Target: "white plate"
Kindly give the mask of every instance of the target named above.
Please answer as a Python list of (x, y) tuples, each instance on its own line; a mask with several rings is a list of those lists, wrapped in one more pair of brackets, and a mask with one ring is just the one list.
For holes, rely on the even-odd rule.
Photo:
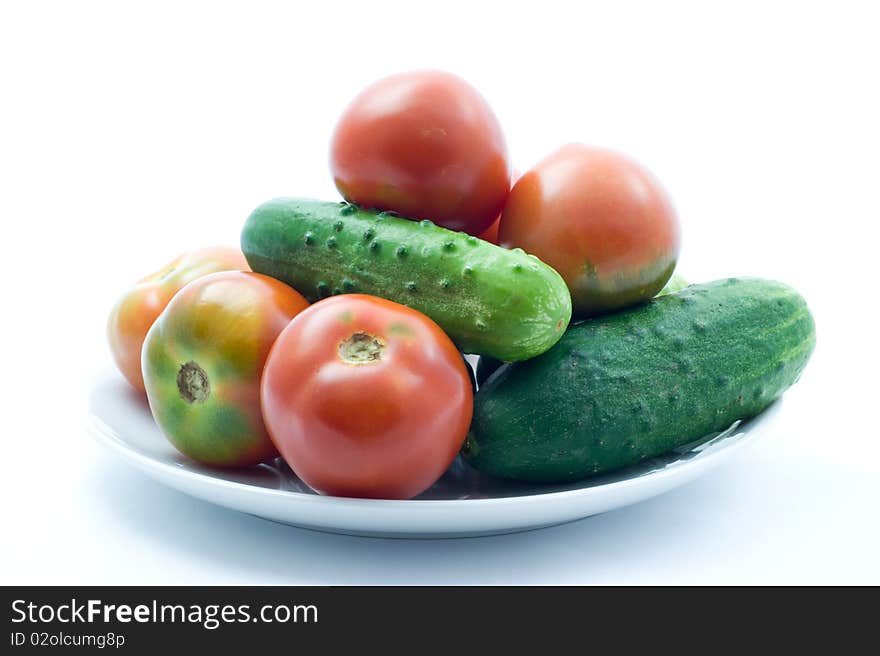
[(432, 538), (490, 535), (539, 528), (576, 520), (647, 499), (689, 482), (730, 457), (745, 444), (753, 441), (780, 407), (778, 402), (756, 418), (732, 426), (729, 430), (631, 468), (565, 485), (542, 485), (507, 482), (481, 475), (458, 459), (438, 483), (414, 500), (373, 500), (319, 496), (304, 485), (282, 461), (245, 470), (224, 471), (203, 467), (181, 455), (169, 444), (153, 421), (147, 403), (113, 372), (96, 378), (90, 393), (86, 426), (100, 443), (159, 482), (203, 500), (271, 520), (315, 530), (367, 536)]

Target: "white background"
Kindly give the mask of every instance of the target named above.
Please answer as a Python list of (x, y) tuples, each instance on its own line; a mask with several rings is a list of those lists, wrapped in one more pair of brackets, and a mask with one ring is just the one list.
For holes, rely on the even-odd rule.
[[(0, 578), (1, 583), (880, 583), (880, 434), (878, 423), (877, 225), (880, 218), (880, 23), (865, 3), (533, 3), (384, 3), (186, 3), (4, 2), (0, 13), (0, 223), (2, 227), (2, 432)], [(106, 313), (118, 293), (183, 250), (204, 244), (234, 243), (250, 209), (276, 194), (336, 198), (326, 165), (328, 138), (339, 111), (361, 87), (390, 72), (421, 67), (447, 68), (482, 90), (504, 125), (514, 165), (523, 170), (568, 140), (614, 147), (644, 162), (665, 183), (680, 213), (686, 238), (679, 270), (694, 282), (740, 273), (779, 278), (799, 288), (811, 304), (818, 325), (818, 347), (802, 381), (786, 394), (783, 411), (765, 439), (696, 483), (642, 504), (558, 528), (501, 537), (452, 541), (395, 541), (332, 536), (282, 526), (220, 509), (164, 488), (100, 451), (79, 426), (91, 375), (110, 365), (103, 334)]]

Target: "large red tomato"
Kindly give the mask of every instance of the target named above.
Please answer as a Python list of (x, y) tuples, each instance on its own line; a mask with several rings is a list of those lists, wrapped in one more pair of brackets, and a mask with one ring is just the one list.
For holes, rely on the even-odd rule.
[(502, 245), (522, 248), (556, 269), (566, 281), (571, 291), (574, 315), (583, 317), (606, 312), (651, 298), (662, 288), (674, 270), (680, 247), (680, 228), (676, 214), (665, 191), (649, 171), (626, 157), (607, 150), (571, 143), (555, 152), (521, 177), (513, 187), (504, 209), (500, 223), (499, 240)]
[(510, 177), (506, 145), (499, 123), (487, 103), (474, 88), (456, 76), (441, 71), (419, 71), (394, 75), (374, 83), (359, 94), (342, 114), (332, 139), (330, 158), (332, 172), (337, 188), (348, 201), (367, 207), (391, 210), (412, 219), (429, 219), (447, 228), (477, 235), (487, 228), (499, 214), (509, 191)]
[(460, 449), (471, 421), (473, 394), (467, 367), (453, 343), (431, 319), (412, 309), (380, 298), (358, 294), (330, 297), (303, 311), (284, 329), (271, 349), (263, 374), (261, 395), (263, 414), (267, 429), (283, 458), (304, 482), (320, 493), (338, 496), (407, 499), (430, 487), (446, 470)]

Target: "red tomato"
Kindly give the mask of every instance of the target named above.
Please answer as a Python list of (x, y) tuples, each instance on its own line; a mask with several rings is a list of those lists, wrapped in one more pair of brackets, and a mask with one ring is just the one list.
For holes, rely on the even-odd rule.
[(318, 493), (339, 496), (402, 499), (413, 497), (431, 486), (451, 464), (463, 442), (471, 421), (473, 394), (467, 367), (454, 344), (432, 320), (413, 309), (376, 297), (356, 294), (330, 297), (303, 311), (283, 330), (270, 351), (263, 374), (261, 392), (263, 414), (266, 426), (279, 452), (296, 474)]
[(348, 201), (367, 207), (391, 210), (411, 219), (429, 219), (442, 226), (476, 235), (486, 229), (499, 214), (509, 191), (510, 179), (506, 145), (499, 123), (487, 103), (474, 88), (456, 76), (440, 71), (421, 71), (398, 74), (378, 81), (361, 92), (346, 109), (339, 121), (332, 139), (330, 159), (331, 169), (337, 188)]
[(566, 281), (571, 291), (574, 315), (583, 317), (598, 314), (651, 298), (662, 288), (674, 270), (680, 247), (680, 228), (676, 214), (666, 193), (650, 172), (631, 160), (611, 151), (579, 144), (569, 144), (551, 155), (521, 177), (511, 191), (500, 222), (500, 243), (509, 247), (520, 247), (555, 268)]

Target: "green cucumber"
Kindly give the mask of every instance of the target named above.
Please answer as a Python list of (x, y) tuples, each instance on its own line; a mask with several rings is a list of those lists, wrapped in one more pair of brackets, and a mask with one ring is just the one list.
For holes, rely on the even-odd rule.
[(631, 465), (728, 428), (734, 421), (757, 415), (798, 379), (815, 345), (815, 325), (805, 301), (794, 289), (777, 282), (753, 278), (724, 280), (691, 286), (628, 310), (572, 325), (558, 344), (537, 359), (505, 366), (489, 379), (476, 395), (472, 426), (462, 452), (467, 462), (483, 472), (505, 478), (542, 482), (565, 482)]
[(571, 318), (571, 299), (566, 284), (556, 271), (522, 250), (507, 250), (463, 233), (452, 232), (427, 221), (416, 222), (349, 204), (281, 197), (261, 205), (249, 216), (241, 236), (241, 247), (252, 269), (286, 282), (312, 301), (335, 294), (362, 293), (379, 296), (415, 308), (433, 319), (463, 352), (488, 355), (507, 361), (527, 360), (544, 352), (560, 339)]

